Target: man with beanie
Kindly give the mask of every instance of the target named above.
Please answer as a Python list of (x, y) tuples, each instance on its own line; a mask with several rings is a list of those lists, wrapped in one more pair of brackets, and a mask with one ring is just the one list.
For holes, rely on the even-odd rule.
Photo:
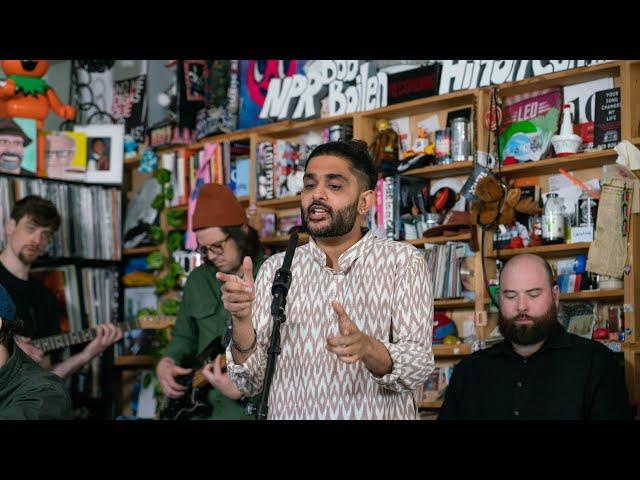
[(45, 370), (28, 357), (20, 348), (16, 348), (14, 341), (15, 332), (19, 329), (20, 323), (16, 316), (16, 308), (6, 290), (0, 284), (0, 419), (9, 419), (13, 420), (26, 419), (30, 420), (45, 419), (69, 419), (71, 414), (71, 400), (60, 378), (52, 373)]
[[(179, 314), (172, 332), (172, 339), (157, 367), (156, 372), (163, 392), (169, 399), (177, 399), (183, 396), (185, 388), (175, 378), (193, 373), (192, 369), (184, 367), (204, 353), (215, 340), (220, 339), (224, 348), (231, 315), (225, 310), (221, 297), (221, 282), (215, 278), (217, 272), (241, 274), (243, 257), (248, 256), (253, 260), (253, 275), (257, 274), (264, 257), (257, 232), (247, 224), (247, 215), (233, 193), (227, 187), (217, 184), (205, 184), (200, 190), (192, 220), (193, 228), (204, 263), (190, 273), (184, 288)], [(224, 355), (217, 355), (213, 362), (205, 367), (203, 373), (213, 388), (208, 392), (207, 400), (212, 409), (209, 416), (194, 416), (193, 419), (251, 419), (245, 412), (247, 401), (230, 380), (221, 363)]]

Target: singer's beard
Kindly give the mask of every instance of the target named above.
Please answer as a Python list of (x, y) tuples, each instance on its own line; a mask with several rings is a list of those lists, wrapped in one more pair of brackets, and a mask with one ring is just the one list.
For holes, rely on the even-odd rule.
[[(523, 346), (535, 344), (549, 337), (557, 323), (557, 306), (552, 302), (548, 309), (543, 315), (535, 317), (527, 315), (517, 315), (513, 317), (505, 317), (500, 314), (498, 320), (499, 329), (505, 340)], [(516, 324), (515, 322), (521, 318), (531, 320), (532, 324)]]
[[(353, 203), (341, 209), (334, 212), (328, 205), (317, 202), (313, 203), (306, 209), (302, 208), (302, 222), (305, 229), (311, 236), (316, 238), (331, 237), (338, 237), (348, 234), (354, 227), (357, 217), (357, 213), (358, 199)], [(327, 214), (330, 218), (330, 223), (322, 227), (314, 228), (309, 222), (308, 218), (310, 209), (315, 205), (320, 205), (327, 210)]]

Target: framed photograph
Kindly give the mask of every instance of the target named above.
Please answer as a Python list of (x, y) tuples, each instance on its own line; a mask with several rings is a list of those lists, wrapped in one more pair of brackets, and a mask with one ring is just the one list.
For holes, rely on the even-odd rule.
[(89, 183), (97, 183), (118, 184), (122, 183), (123, 164), (124, 154), (124, 132), (125, 128), (123, 124), (115, 124), (99, 125), (79, 125), (74, 127), (74, 131), (84, 133), (87, 138), (86, 146), (87, 156), (85, 181)]
[(37, 136), (36, 133), (36, 121), (32, 119), (18, 118), (0, 118), (0, 172), (5, 173), (10, 173), (22, 175), (35, 175), (37, 166), (36, 155)]
[(87, 141), (85, 133), (66, 131), (45, 131), (45, 147), (44, 152), (46, 172), (48, 178), (66, 179), (84, 181), (86, 176), (87, 154)]

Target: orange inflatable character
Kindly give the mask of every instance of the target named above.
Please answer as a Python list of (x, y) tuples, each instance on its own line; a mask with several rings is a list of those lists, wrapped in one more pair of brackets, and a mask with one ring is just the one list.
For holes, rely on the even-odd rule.
[(67, 120), (75, 119), (76, 111), (74, 107), (62, 103), (52, 88), (41, 78), (48, 70), (49, 62), (45, 60), (2, 60), (1, 65), (8, 78), (4, 81), (0, 80), (0, 117), (18, 117), (35, 119), (38, 131), (38, 175), (44, 175), (45, 171), (44, 164), (44, 143), (41, 131), (44, 126), (44, 121), (51, 109), (57, 115)]

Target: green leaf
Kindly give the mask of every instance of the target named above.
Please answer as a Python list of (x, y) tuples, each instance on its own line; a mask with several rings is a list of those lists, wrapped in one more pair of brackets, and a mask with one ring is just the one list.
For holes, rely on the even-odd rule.
[(146, 316), (157, 315), (157, 310), (148, 308), (143, 308), (137, 312), (136, 317)]
[(160, 168), (156, 172), (156, 178), (158, 182), (162, 185), (163, 185), (170, 182), (171, 177), (171, 173), (169, 170)]
[(177, 281), (176, 280), (176, 276), (172, 275), (167, 275), (164, 280), (165, 284), (168, 289), (173, 289), (176, 285)]
[(151, 239), (154, 244), (159, 244), (163, 241), (164, 237), (164, 233), (160, 227), (156, 226), (151, 226), (149, 230), (150, 230), (150, 235)]
[(172, 253), (180, 248), (182, 243), (182, 238), (183, 236), (181, 232), (172, 231), (169, 235), (167, 241), (167, 247), (170, 253)]
[(154, 269), (156, 270), (162, 268), (165, 260), (161, 252), (153, 252), (148, 255), (146, 259), (148, 265), (150, 269)]
[(177, 315), (179, 311), (180, 303), (177, 299), (167, 299), (162, 302), (160, 308), (163, 315)]
[(165, 189), (165, 196), (168, 200), (172, 200), (174, 197), (174, 192), (173, 187), (169, 186)]
[(156, 293), (160, 295), (166, 292), (167, 291), (167, 287), (165, 282), (163, 278), (159, 278), (157, 279), (156, 280)]
[(157, 210), (162, 210), (164, 207), (165, 200), (165, 196), (161, 193), (157, 194), (152, 202), (151, 207)]
[(176, 262), (172, 262), (170, 266), (169, 271), (170, 275), (172, 275), (176, 276), (180, 274), (182, 270), (180, 265)]

